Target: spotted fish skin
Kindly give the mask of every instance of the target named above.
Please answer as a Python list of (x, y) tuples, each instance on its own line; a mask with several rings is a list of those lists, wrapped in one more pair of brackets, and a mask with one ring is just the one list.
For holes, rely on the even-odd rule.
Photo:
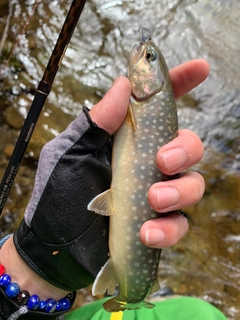
[(140, 242), (139, 232), (142, 225), (146, 220), (159, 218), (159, 214), (150, 208), (147, 198), (147, 194), (151, 185), (167, 178), (156, 168), (156, 154), (159, 148), (177, 136), (178, 126), (177, 113), (167, 66), (161, 52), (149, 38), (133, 47), (130, 57), (128, 71), (128, 76), (132, 86), (132, 94), (131, 101), (125, 121), (119, 129), (114, 138), (112, 161), (113, 176), (110, 189), (93, 199), (88, 206), (89, 210), (105, 215), (110, 215), (109, 254), (109, 259), (105, 265), (100, 271), (93, 285), (93, 295), (106, 292), (113, 294), (116, 284), (120, 285), (118, 296), (104, 303), (104, 308), (108, 311), (122, 311), (128, 309), (137, 309), (143, 306), (150, 308), (154, 306), (144, 300), (149, 293), (159, 290), (157, 276), (161, 250), (146, 247)]

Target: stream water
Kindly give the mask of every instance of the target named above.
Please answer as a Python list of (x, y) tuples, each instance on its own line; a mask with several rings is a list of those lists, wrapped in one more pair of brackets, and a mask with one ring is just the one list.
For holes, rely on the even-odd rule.
[[(240, 4), (239, 0), (142, 0), (88, 0), (56, 78), (8, 199), (0, 226), (1, 236), (15, 230), (23, 214), (27, 203), (31, 194), (38, 157), (42, 146), (65, 128), (80, 111), (83, 104), (90, 107), (102, 97), (117, 76), (125, 73), (129, 53), (134, 43), (139, 40), (139, 28), (145, 26), (151, 30), (153, 40), (161, 49), (170, 68), (190, 59), (201, 57), (207, 59), (211, 67), (210, 76), (204, 83), (178, 101), (180, 128), (190, 128), (200, 135), (205, 145), (205, 155), (202, 161), (192, 169), (199, 171), (205, 177), (206, 191), (201, 203), (184, 210), (190, 215), (190, 229), (187, 235), (173, 248), (163, 250), (161, 265), (159, 271), (159, 280), (162, 286), (170, 286), (175, 293), (196, 296), (208, 301), (224, 312), (229, 319), (240, 320), (240, 92), (239, 88), (240, 78), (240, 19)], [(0, 83), (0, 177), (2, 176), (34, 95), (35, 89), (42, 76), (68, 10), (71, 1), (50, 1), (42, 0), (39, 4), (6, 69)], [(2, 70), (35, 2), (31, 0), (2, 0), (0, 6), (0, 66)], [(87, 288), (79, 292), (81, 304), (93, 300)]]

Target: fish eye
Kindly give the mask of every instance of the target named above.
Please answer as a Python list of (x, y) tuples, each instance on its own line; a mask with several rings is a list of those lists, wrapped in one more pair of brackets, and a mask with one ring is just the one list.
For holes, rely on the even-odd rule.
[(148, 50), (146, 54), (146, 59), (149, 61), (155, 61), (157, 59), (157, 55), (156, 51), (155, 51), (151, 49), (152, 50)]

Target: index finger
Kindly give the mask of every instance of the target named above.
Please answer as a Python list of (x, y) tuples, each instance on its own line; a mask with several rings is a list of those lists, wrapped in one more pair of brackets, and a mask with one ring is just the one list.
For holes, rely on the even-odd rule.
[(208, 63), (206, 60), (202, 59), (194, 59), (196, 60), (191, 60), (171, 69), (169, 72), (172, 83), (174, 94), (174, 95), (176, 99), (183, 95), (187, 93), (198, 85), (206, 79), (209, 73), (210, 68)]

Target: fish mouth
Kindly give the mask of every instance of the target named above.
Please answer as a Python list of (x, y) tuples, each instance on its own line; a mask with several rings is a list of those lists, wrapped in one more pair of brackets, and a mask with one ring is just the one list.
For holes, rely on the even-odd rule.
[(127, 71), (126, 73), (128, 78), (130, 75), (130, 65), (132, 65), (136, 63), (140, 58), (143, 53), (144, 49), (144, 44), (142, 41), (141, 43), (135, 44), (132, 49), (130, 53), (129, 61)]
[(134, 62), (138, 61), (142, 54), (144, 50), (144, 43), (138, 43), (140, 44), (135, 44), (132, 49), (130, 55), (130, 59), (131, 63), (136, 63)]

